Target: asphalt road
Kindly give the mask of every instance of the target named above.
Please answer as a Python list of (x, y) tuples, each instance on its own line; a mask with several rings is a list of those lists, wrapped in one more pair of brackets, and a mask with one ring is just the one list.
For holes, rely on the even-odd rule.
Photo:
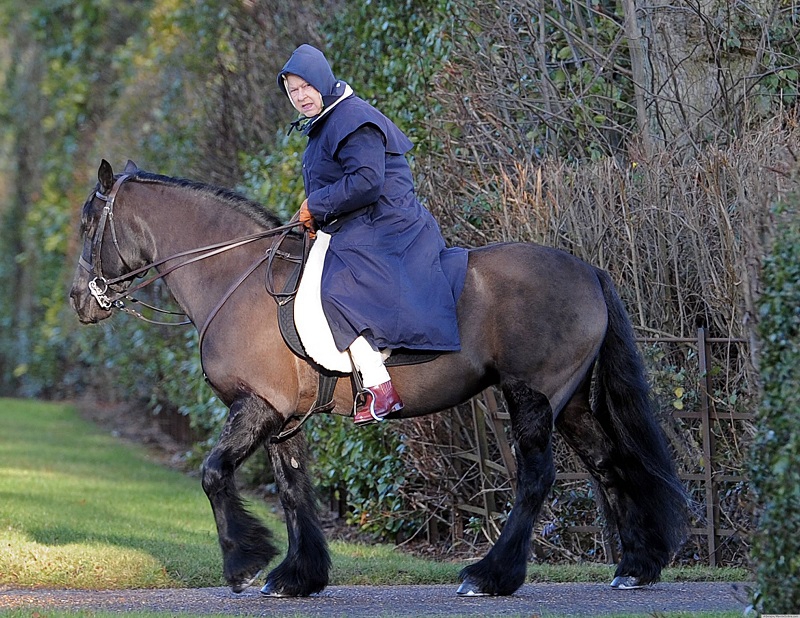
[(22, 609), (41, 610), (55, 608), (72, 611), (87, 610), (118, 612), (146, 611), (193, 614), (223, 614), (231, 616), (309, 617), (332, 618), (372, 618), (504, 616), (529, 618), (554, 615), (573, 616), (599, 616), (616, 613), (649, 613), (671, 611), (697, 612), (706, 611), (742, 611), (747, 603), (747, 595), (742, 584), (697, 582), (662, 583), (640, 590), (615, 590), (604, 584), (527, 584), (511, 597), (457, 598), (454, 586), (331, 586), (322, 593), (308, 598), (290, 599), (267, 598), (260, 595), (256, 587), (236, 596), (227, 588), (103, 591), (52, 590), (16, 590), (0, 588), (0, 609)]

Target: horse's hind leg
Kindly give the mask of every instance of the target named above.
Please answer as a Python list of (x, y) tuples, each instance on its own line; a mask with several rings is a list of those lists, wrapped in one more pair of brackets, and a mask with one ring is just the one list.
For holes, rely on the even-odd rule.
[(252, 395), (246, 395), (234, 401), (220, 438), (203, 463), (202, 472), (202, 484), (211, 504), (217, 528), (220, 546), (222, 551), (224, 576), (234, 592), (240, 592), (247, 588), (277, 553), (271, 541), (271, 533), (264, 525), (246, 510), (235, 484), (234, 472), (267, 438), (275, 433), (281, 425), (281, 417), (266, 402)]
[(319, 523), (314, 490), (306, 468), (308, 460), (307, 437), (301, 432), (282, 442), (271, 443), (268, 447), (287, 525), (289, 546), (285, 559), (269, 575), (261, 593), (270, 596), (306, 596), (323, 590), (328, 584), (330, 561), (327, 544)]
[(606, 518), (611, 529), (618, 533), (622, 549), (622, 558), (617, 571), (631, 576), (628, 587), (657, 580), (662, 568), (669, 561), (669, 553), (658, 549), (662, 544), (657, 541), (657, 531), (652, 530), (656, 518), (648, 515), (644, 509), (645, 491), (626, 479), (626, 475), (618, 467), (617, 460), (621, 455), (611, 439), (591, 410), (588, 382), (576, 393), (557, 418), (556, 427), (569, 446), (574, 449), (599, 487), (598, 495), (601, 511)]
[(509, 595), (515, 592), (525, 581), (533, 525), (543, 502), (555, 479), (555, 472), (552, 454), (552, 410), (546, 397), (521, 382), (503, 384), (503, 391), (509, 407), (518, 468), (517, 494), (513, 508), (497, 542), (487, 555), (480, 561), (463, 569), (459, 575), (463, 582), (457, 591), (461, 595)]

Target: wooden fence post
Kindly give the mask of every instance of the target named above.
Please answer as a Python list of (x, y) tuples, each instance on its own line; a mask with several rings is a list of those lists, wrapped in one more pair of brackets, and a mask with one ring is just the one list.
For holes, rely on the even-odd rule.
[(706, 528), (707, 544), (709, 555), (709, 565), (713, 567), (717, 566), (718, 556), (718, 549), (716, 541), (716, 530), (718, 526), (715, 484), (713, 474), (714, 440), (711, 425), (710, 379), (708, 361), (708, 344), (704, 327), (700, 326), (697, 332), (698, 358), (700, 377), (701, 420), (702, 426), (704, 469), (704, 482), (706, 509)]

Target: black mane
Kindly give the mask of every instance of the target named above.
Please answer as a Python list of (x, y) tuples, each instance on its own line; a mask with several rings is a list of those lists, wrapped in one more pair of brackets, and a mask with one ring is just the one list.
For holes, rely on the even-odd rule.
[(222, 201), (238, 212), (244, 214), (268, 229), (280, 226), (282, 222), (277, 216), (269, 211), (261, 204), (227, 188), (220, 187), (197, 181), (181, 178), (177, 178), (139, 170), (132, 176), (132, 180), (147, 183), (156, 183), (180, 188), (184, 188), (207, 194)]

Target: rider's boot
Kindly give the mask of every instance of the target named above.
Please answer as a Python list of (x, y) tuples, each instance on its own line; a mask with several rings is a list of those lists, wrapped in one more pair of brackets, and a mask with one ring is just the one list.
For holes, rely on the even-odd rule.
[(365, 388), (362, 394), (364, 401), (358, 406), (354, 418), (355, 425), (365, 425), (382, 420), (391, 413), (400, 411), (403, 407), (403, 403), (390, 380), (376, 386)]

